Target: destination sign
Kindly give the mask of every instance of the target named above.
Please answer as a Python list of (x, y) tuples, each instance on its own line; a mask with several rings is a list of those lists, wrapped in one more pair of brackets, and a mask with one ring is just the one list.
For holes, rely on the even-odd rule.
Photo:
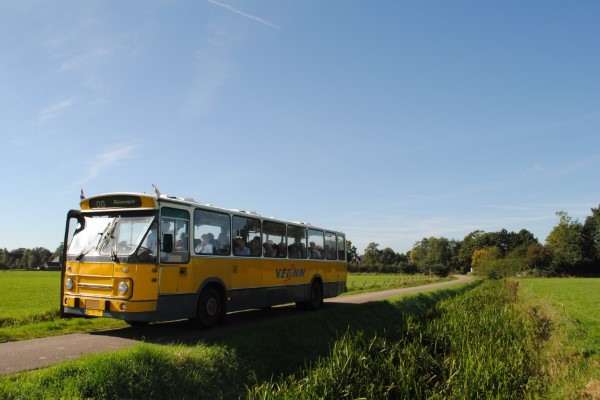
[(113, 208), (137, 208), (141, 207), (142, 203), (141, 198), (137, 196), (119, 195), (113, 196), (107, 196), (91, 199), (89, 201), (90, 209)]

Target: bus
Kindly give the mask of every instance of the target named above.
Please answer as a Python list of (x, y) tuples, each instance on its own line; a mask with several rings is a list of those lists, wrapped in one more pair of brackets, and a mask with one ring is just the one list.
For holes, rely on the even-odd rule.
[(304, 309), (315, 310), (320, 308), (324, 298), (335, 297), (346, 290), (347, 263), (345, 236), (342, 232), (315, 227), (308, 223), (292, 222), (261, 216), (255, 212), (221, 208), (187, 199), (168, 196), (157, 191), (154, 195), (135, 193), (112, 193), (93, 196), (81, 200), (79, 210), (68, 211), (61, 267), (61, 316), (103, 317), (121, 319), (132, 325), (154, 322), (188, 319), (203, 327), (211, 327), (219, 323), (226, 312), (264, 308), (291, 303)]

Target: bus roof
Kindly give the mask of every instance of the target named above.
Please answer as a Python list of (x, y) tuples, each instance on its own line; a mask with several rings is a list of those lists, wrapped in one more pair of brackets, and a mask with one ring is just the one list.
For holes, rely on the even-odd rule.
[(192, 207), (198, 207), (226, 213), (234, 215), (241, 215), (259, 218), (288, 224), (299, 225), (311, 228), (330, 231), (331, 232), (341, 233), (343, 232), (313, 226), (311, 223), (298, 221), (288, 221), (273, 217), (268, 217), (261, 215), (255, 211), (250, 211), (238, 209), (231, 209), (215, 206), (211, 204), (203, 204), (198, 202), (191, 198), (184, 198), (160, 194), (150, 195), (150, 194), (130, 192), (115, 192), (91, 196), (80, 201), (81, 210), (85, 212), (104, 212), (108, 210), (115, 211), (130, 211), (134, 209), (156, 210), (160, 208), (160, 203), (172, 203)]

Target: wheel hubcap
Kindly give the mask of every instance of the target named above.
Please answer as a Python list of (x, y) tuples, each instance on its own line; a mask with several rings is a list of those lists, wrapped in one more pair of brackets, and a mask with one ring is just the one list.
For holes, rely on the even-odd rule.
[(206, 304), (206, 311), (209, 316), (212, 316), (216, 314), (218, 308), (217, 301), (213, 298), (212, 298), (208, 300)]

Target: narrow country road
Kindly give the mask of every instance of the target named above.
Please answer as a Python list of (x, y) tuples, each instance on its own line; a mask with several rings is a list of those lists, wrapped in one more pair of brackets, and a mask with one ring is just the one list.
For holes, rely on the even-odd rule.
[[(106, 331), (58, 336), (4, 343), (0, 344), (0, 375), (3, 375), (42, 368), (64, 360), (73, 360), (85, 354), (112, 351), (132, 346), (137, 343), (144, 342), (164, 344), (173, 343), (194, 343), (200, 340), (222, 332), (237, 330), (255, 322), (295, 315), (299, 312), (294, 306), (273, 307), (269, 310), (255, 310), (228, 314), (223, 325), (208, 331), (197, 330), (189, 327), (187, 322), (175, 322), (155, 324), (145, 328), (128, 328)], [(447, 286), (453, 285), (471, 280), (468, 276), (456, 275), (456, 280), (414, 287), (338, 297), (325, 300), (324, 307), (332, 307), (345, 304), (360, 304), (408, 293), (424, 292)]]

